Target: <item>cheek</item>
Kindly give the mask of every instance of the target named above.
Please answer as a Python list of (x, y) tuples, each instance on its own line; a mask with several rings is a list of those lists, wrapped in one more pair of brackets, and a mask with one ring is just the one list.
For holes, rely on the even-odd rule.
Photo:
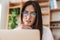
[(26, 16), (23, 16), (23, 18), (26, 18)]
[(36, 18), (31, 18), (32, 23), (34, 23), (35, 19)]
[(23, 23), (25, 19), (25, 18), (23, 15)]

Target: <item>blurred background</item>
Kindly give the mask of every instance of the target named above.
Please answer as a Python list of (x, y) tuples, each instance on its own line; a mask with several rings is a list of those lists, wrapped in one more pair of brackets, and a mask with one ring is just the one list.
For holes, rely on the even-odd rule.
[[(20, 15), (22, 8), (23, 4), (27, 1), (29, 1), (29, 0), (4, 0), (0, 0), (0, 29), (13, 29), (19, 26), (20, 26)], [(40, 6), (42, 11), (40, 12), (42, 12), (43, 26), (49, 27), (50, 28), (55, 39), (56, 40), (60, 40), (60, 0), (31, 0), (30, 1), (34, 1), (38, 2)]]

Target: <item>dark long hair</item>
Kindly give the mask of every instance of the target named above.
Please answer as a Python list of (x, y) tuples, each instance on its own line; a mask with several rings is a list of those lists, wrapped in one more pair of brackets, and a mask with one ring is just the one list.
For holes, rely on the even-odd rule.
[(36, 14), (36, 16), (34, 24), (32, 26), (33, 29), (39, 29), (40, 31), (40, 36), (41, 38), (40, 39), (42, 40), (43, 29), (42, 22), (42, 18), (41, 9), (39, 5), (40, 4), (34, 1), (28, 1), (24, 3), (21, 13), (21, 22), (23, 22), (23, 13), (24, 11), (27, 6), (32, 5), (34, 7)]

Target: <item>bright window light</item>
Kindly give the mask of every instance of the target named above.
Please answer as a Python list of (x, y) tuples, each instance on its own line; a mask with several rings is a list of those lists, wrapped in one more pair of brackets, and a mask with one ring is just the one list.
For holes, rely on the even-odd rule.
[(2, 8), (0, 3), (0, 5), (0, 22), (1, 20), (1, 10)]

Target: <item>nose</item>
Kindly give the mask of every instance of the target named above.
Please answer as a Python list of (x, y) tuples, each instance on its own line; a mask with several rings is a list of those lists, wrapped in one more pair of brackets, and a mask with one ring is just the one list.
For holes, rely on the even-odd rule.
[(27, 20), (30, 20), (31, 16), (29, 14), (27, 17)]

